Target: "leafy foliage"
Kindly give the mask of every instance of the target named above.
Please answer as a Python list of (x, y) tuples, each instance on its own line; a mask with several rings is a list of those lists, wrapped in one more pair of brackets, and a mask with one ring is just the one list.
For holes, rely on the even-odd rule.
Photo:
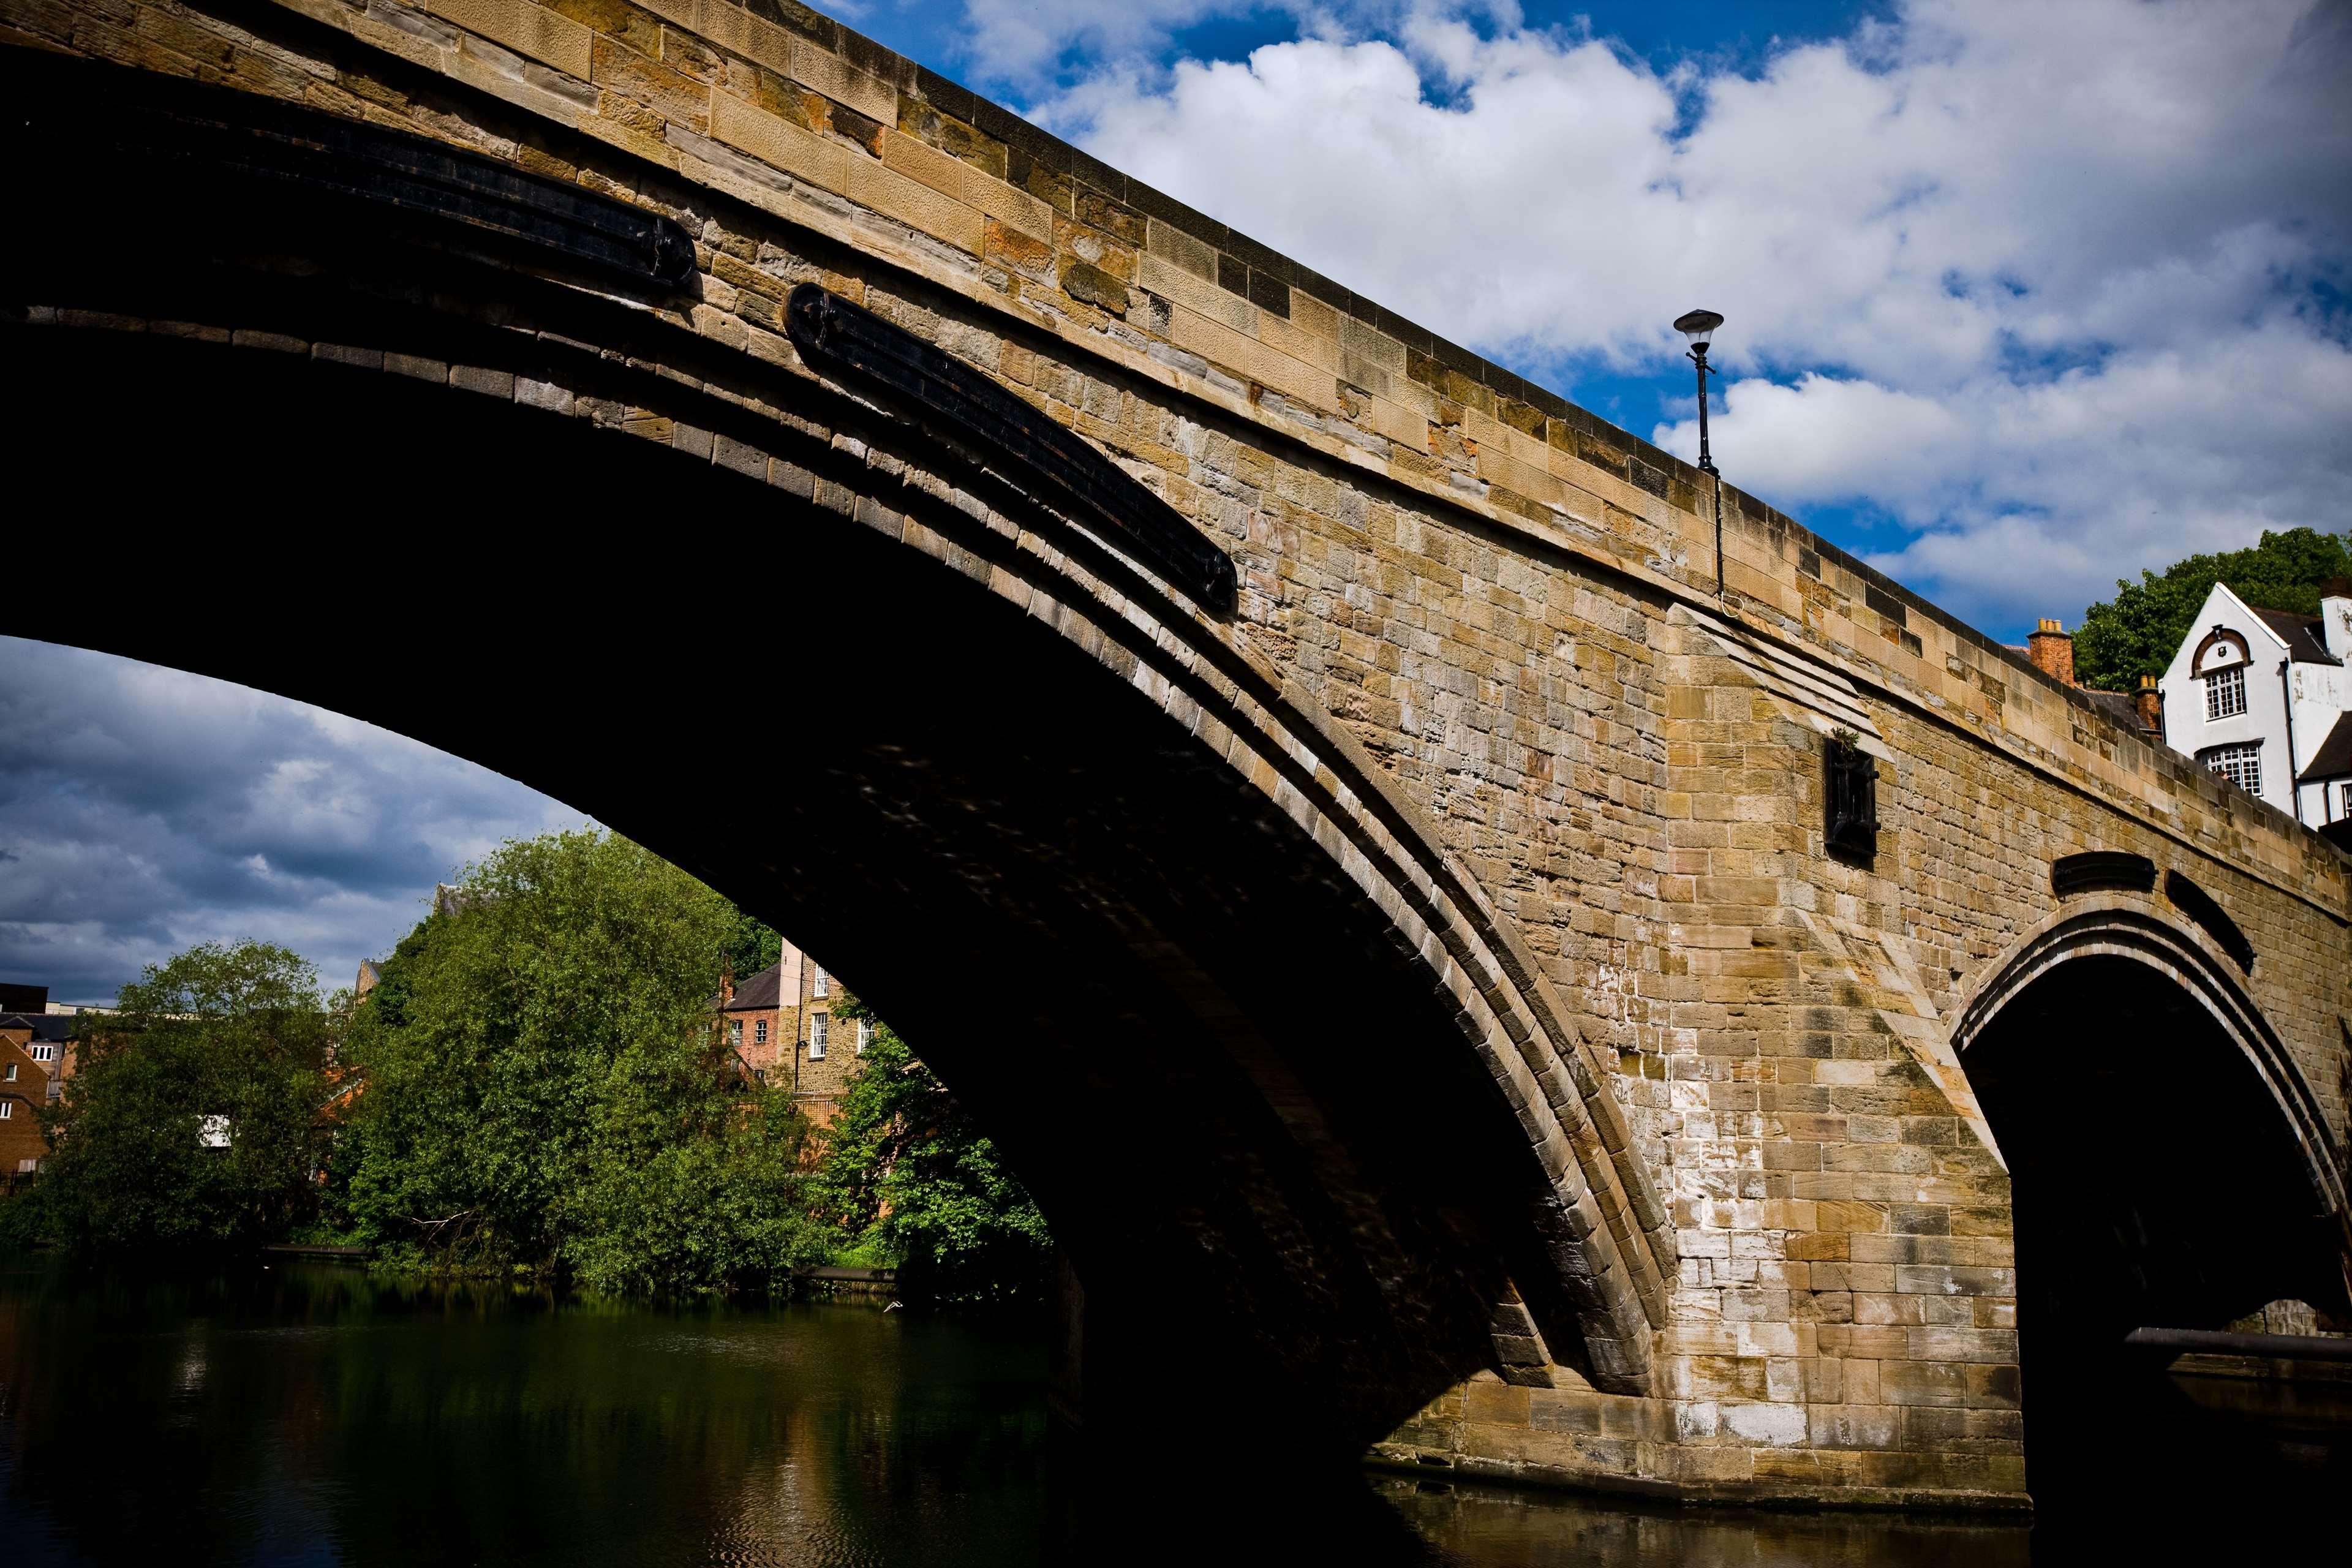
[(344, 1224), (390, 1255), (453, 1268), (515, 1269), (573, 1279), (593, 1288), (684, 1293), (772, 1281), (824, 1253), (824, 1236), (806, 1215), (805, 1124), (786, 1097), (740, 1082), (707, 1008), (739, 924), (733, 906), (689, 877), (621, 837), (574, 832), (509, 844), (462, 878), (455, 913), (435, 913), (399, 945), (352, 1025), (348, 1056), (368, 1077), (336, 1162)]
[(1036, 1294), (1042, 1288), (1052, 1245), (1043, 1215), (944, 1086), (892, 1030), (854, 997), (843, 996), (832, 1005), (835, 1016), (874, 1026), (864, 1058), (824, 1135), (825, 1152), (819, 1199), (824, 1215), (854, 1247), (898, 1258), (901, 1293), (954, 1300)]
[[(62, 1100), (42, 1112), (53, 1151), (26, 1198), (5, 1205), (5, 1224), (19, 1238), (43, 1235), (81, 1251), (200, 1252), (254, 1245), (280, 1237), (315, 1206), (314, 1163), (321, 1143), (315, 1111), (324, 1091), (323, 1068), (338, 1022), (319, 1000), (315, 971), (290, 951), (249, 942), (232, 945), (203, 944), (145, 971), (142, 980), (122, 989), (115, 1016), (87, 1015)], [(206, 1147), (198, 1136), (207, 1118), (226, 1118), (227, 1147)]]
[(2142, 675), (2160, 676), (2166, 670), (2215, 583), (2224, 583), (2251, 606), (2308, 615), (2318, 613), (2320, 586), (2333, 576), (2352, 574), (2352, 535), (2335, 535), (2300, 527), (2279, 532), (2264, 532), (2258, 545), (2233, 552), (2192, 555), (2158, 574), (2144, 571), (2137, 584), (2119, 579), (2115, 599), (2090, 606), (2074, 639), (2074, 672), (2083, 684), (2110, 689), (2134, 689)]
[(780, 959), (782, 942), (780, 933), (751, 915), (737, 910), (734, 928), (728, 943), (729, 971), (738, 984), (776, 963)]

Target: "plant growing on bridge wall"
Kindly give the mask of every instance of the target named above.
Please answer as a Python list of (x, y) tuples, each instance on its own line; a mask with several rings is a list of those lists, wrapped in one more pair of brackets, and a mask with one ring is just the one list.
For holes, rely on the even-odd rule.
[(834, 1016), (873, 1026), (864, 1058), (824, 1135), (819, 1211), (848, 1246), (898, 1265), (901, 1294), (947, 1300), (1033, 1297), (1042, 1293), (1052, 1246), (1044, 1217), (998, 1152), (936, 1076), (892, 1030), (855, 997), (844, 996), (833, 1005)]
[(314, 1114), (324, 1087), (322, 1068), (339, 1021), (320, 1002), (311, 965), (286, 949), (250, 942), (200, 945), (145, 972), (141, 981), (122, 988), (114, 1016), (89, 1015), (76, 1042), (76, 1069), (60, 1101), (43, 1111), (53, 1150), (25, 1201), (0, 1206), (9, 1230), (21, 1239), (41, 1235), (84, 1252), (192, 1253), (240, 1248), (279, 1238), (315, 1208), (318, 1189), (311, 1178), (321, 1134)]
[(2159, 573), (2143, 571), (2138, 584), (2119, 580), (2115, 599), (2090, 605), (2073, 642), (2075, 676), (2086, 686), (2120, 690), (2135, 689), (2140, 675), (2162, 676), (2214, 584), (2224, 582), (2251, 606), (2309, 615), (2317, 614), (2320, 585), (2335, 575), (2352, 574), (2352, 537), (2299, 528), (2263, 534), (2258, 545), (2235, 552), (2189, 556)]

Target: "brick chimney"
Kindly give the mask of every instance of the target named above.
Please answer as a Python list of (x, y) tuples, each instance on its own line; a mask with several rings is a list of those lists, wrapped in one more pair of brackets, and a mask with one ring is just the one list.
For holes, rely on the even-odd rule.
[(722, 973), (719, 992), (720, 1006), (722, 1010), (733, 1001), (736, 993), (730, 956), (722, 959)]
[(2075, 686), (2072, 639), (2055, 618), (2042, 618), (2035, 632), (2029, 637), (2029, 653), (2032, 663), (2044, 673), (2068, 686)]
[(2164, 731), (2162, 700), (2154, 676), (2142, 675), (2135, 699), (2141, 728), (2160, 740)]

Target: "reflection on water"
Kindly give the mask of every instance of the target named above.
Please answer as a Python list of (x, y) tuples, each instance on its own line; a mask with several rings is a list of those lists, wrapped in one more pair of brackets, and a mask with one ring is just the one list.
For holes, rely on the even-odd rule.
[(1920, 1520), (1879, 1513), (1825, 1514), (1633, 1506), (1500, 1489), (1381, 1478), (1377, 1488), (1433, 1546), (1442, 1560), (1492, 1568), (1530, 1568), (1538, 1564), (1591, 1563), (1637, 1568), (1857, 1568), (1884, 1563), (1919, 1568), (2019, 1568), (2032, 1560), (2030, 1531), (2021, 1525), (1960, 1519)]
[(2155, 1375), (2104, 1391), (2069, 1480), (2032, 1529), (1977, 1520), (1681, 1510), (1393, 1476), (1267, 1474), (1250, 1465), (1247, 1412), (1237, 1413), (1234, 1449), (1139, 1474), (1048, 1439), (1043, 1325), (922, 1319), (845, 1305), (667, 1310), (482, 1289), (423, 1287), (306, 1264), (204, 1279), (123, 1281), (0, 1259), (0, 1556), (10, 1567), (111, 1562), (834, 1565), (1256, 1561), (1275, 1552), (1310, 1562), (1534, 1565), (2026, 1564), (2106, 1559), (2127, 1542), (2162, 1560), (2201, 1534), (2252, 1546), (2323, 1523), (2352, 1479), (2352, 1384), (2315, 1389)]
[(300, 1265), (198, 1281), (80, 1280), (21, 1265), (0, 1279), (0, 1510), (11, 1567), (95, 1561), (836, 1564), (1029, 1563), (1039, 1537), (1045, 1439), (1042, 1335), (1027, 1328), (929, 1322), (862, 1309), (815, 1307), (671, 1312), (473, 1288), (436, 1289), (381, 1281), (357, 1270)]

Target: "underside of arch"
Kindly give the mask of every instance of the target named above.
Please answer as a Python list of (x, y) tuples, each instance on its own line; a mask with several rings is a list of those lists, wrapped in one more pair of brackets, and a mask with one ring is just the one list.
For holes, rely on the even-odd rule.
[(2028, 1381), (2114, 1355), (2123, 1335), (2138, 1327), (2217, 1328), (2270, 1300), (2288, 1296), (2336, 1310), (2346, 1306), (2347, 1255), (2341, 1165), (2322, 1111), (2286, 1050), (2218, 956), (2136, 900), (2117, 899), (2058, 918), (2030, 938), (1964, 1011), (1956, 1037), (1960, 1059), (2008, 1159), (2013, 1178)]
[[(80, 509), (160, 524), (91, 617), (52, 635), (275, 689), (414, 734), (545, 787), (677, 859), (820, 949), (932, 1056), (1036, 1188), (1087, 1282), (1090, 1324), (1116, 1352), (1121, 1401), (1194, 1421), (1249, 1400), (1282, 1408), (1304, 1444), (1356, 1447), (1496, 1355), (1498, 1309), (1522, 1297), (1550, 1356), (1626, 1392), (1643, 1386), (1655, 1259), (1570, 1064), (1531, 1009), (1524, 955), (1481, 937), (1475, 897), (1397, 847), (1395, 804), (1338, 781), (1339, 749), (1303, 728), (1269, 756), (1282, 717), (1229, 673), (1203, 667), (1181, 701), (1187, 656), (1160, 627), (1132, 639), (1154, 585), (1080, 534), (1023, 554), (994, 510), (918, 470), (886, 420), (848, 437), (788, 416), (806, 492), (739, 460), (762, 409), (708, 435), (715, 465), (541, 410), (324, 356), (105, 331), (11, 331), (12, 429), (80, 490)], [(404, 358), (456, 363), (463, 332), (420, 317)], [(1091, 605), (1055, 599), (1061, 576), (1106, 588)], [(207, 526), (227, 499), (247, 503), (228, 528)], [(325, 570), (320, 538), (352, 547)]]

